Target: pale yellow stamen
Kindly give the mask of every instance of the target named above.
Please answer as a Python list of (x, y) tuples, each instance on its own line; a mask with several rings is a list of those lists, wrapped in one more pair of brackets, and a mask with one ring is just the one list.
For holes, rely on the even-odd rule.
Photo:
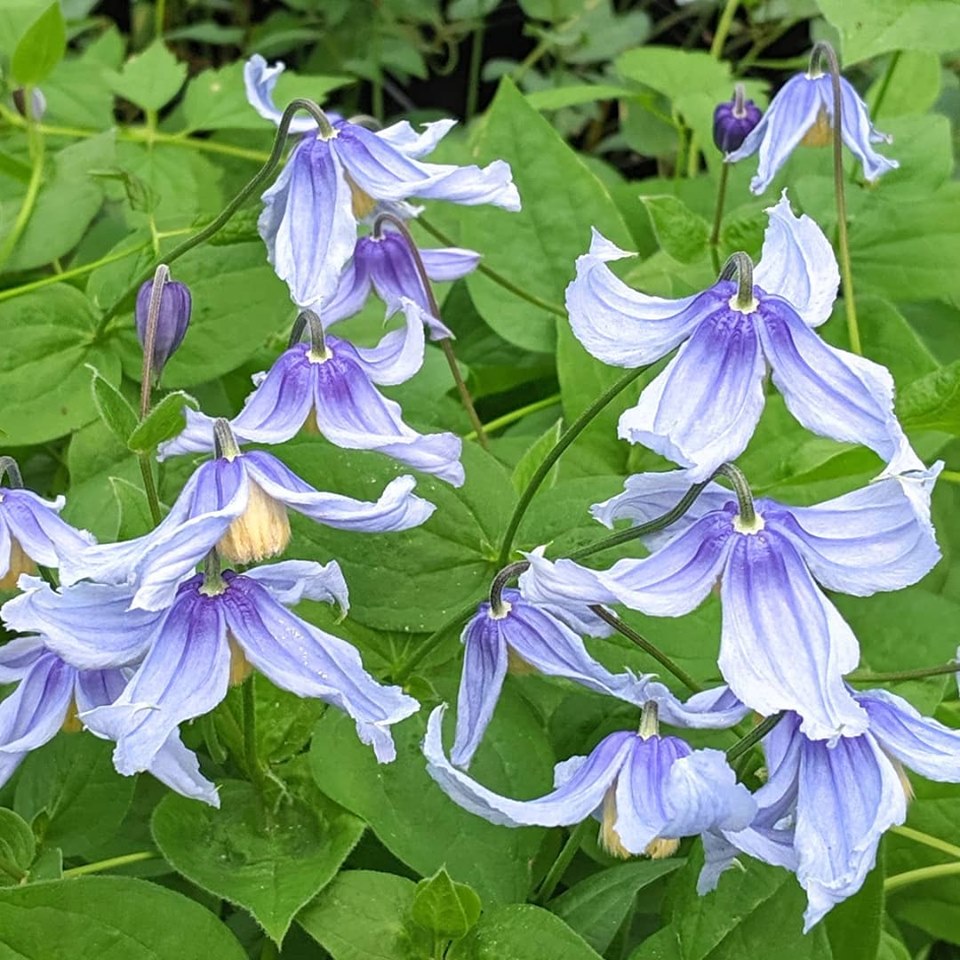
[(661, 838), (654, 839), (645, 849), (645, 853), (652, 859), (656, 860), (668, 858), (674, 855), (679, 848), (680, 842), (678, 838)]
[(531, 675), (537, 673), (537, 669), (524, 659), (512, 648), (508, 646), (508, 672), (515, 676)]
[(83, 724), (79, 717), (77, 705), (75, 700), (71, 700), (63, 723), (61, 729), (64, 733), (77, 733), (83, 731)]
[(216, 546), (221, 555), (235, 563), (245, 563), (257, 562), (281, 553), (290, 541), (290, 526), (285, 506), (265, 493), (252, 479), (249, 483), (248, 503), (243, 513), (231, 523), (227, 531)]
[(232, 633), (228, 632), (227, 637), (230, 654), (229, 686), (239, 686), (253, 673), (253, 667), (247, 659), (243, 650), (239, 645)]
[(36, 564), (24, 551), (17, 539), (11, 537), (9, 563), (7, 573), (0, 577), (0, 589), (10, 590), (16, 588), (18, 579), (21, 574), (36, 574), (37, 570)]
[(801, 141), (801, 145), (812, 147), (821, 147), (829, 145), (833, 138), (833, 129), (826, 108), (821, 106), (816, 119)]
[(631, 852), (625, 848), (614, 828), (617, 819), (616, 798), (616, 782), (610, 786), (605, 794), (602, 807), (601, 829), (599, 835), (599, 841), (602, 848), (611, 855), (626, 860), (632, 856)]
[(355, 219), (361, 220), (370, 215), (375, 209), (377, 205), (377, 201), (356, 184), (349, 174), (345, 174), (346, 179), (351, 191), (352, 199), (352, 208)]

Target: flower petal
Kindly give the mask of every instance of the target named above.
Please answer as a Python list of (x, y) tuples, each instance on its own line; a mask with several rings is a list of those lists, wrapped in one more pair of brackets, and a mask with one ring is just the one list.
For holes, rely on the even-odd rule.
[(10, 775), (25, 754), (45, 744), (55, 736), (62, 726), (73, 698), (75, 671), (52, 653), (47, 653), (40, 657), (28, 668), (16, 688), (0, 702), (0, 782)]
[(850, 83), (841, 77), (841, 126), (843, 142), (861, 162), (865, 179), (871, 183), (888, 171), (899, 167), (899, 162), (877, 153), (872, 147), (872, 143), (890, 143), (892, 138), (878, 132), (871, 122), (868, 107)]
[(344, 319), (351, 317), (363, 308), (370, 293), (372, 284), (367, 265), (361, 256), (364, 246), (372, 242), (371, 237), (362, 237), (357, 242), (353, 256), (344, 268), (335, 291), (323, 300), (320, 306), (320, 315), (322, 324), (325, 329)]
[(425, 346), (424, 335), (424, 321), (422, 308), (408, 297), (402, 297), (392, 302), (402, 310), (405, 320), (404, 327), (386, 334), (375, 347), (365, 348), (355, 346), (344, 341), (337, 341), (340, 349), (348, 351), (373, 383), (384, 385), (396, 385), (408, 380), (419, 371), (423, 363)]
[(348, 588), (338, 563), (334, 560), (325, 565), (311, 561), (289, 560), (244, 570), (243, 577), (254, 580), (268, 591), (275, 600), (287, 606), (293, 606), (305, 599), (336, 604), (345, 616), (349, 608)]
[(794, 217), (785, 188), (778, 203), (766, 210), (769, 216), (760, 260), (753, 273), (754, 283), (767, 293), (785, 299), (808, 326), (815, 327), (829, 319), (838, 292), (840, 280), (838, 264), (830, 243), (817, 223), (806, 215)]
[(649, 684), (645, 692), (648, 699), (657, 700), (660, 720), (665, 723), (683, 728), (700, 729), (726, 729), (740, 722), (750, 711), (727, 686), (723, 685), (691, 695), (685, 702), (678, 699), (664, 684), (654, 682)]
[[(274, 102), (273, 91), (280, 74), (285, 70), (285, 64), (281, 61), (276, 61), (272, 67), (267, 65), (266, 60), (260, 54), (254, 54), (244, 63), (244, 81), (247, 100), (260, 116), (278, 125), (282, 116), (282, 111), (277, 108)], [(316, 120), (309, 116), (296, 115), (292, 120), (288, 129), (291, 134), (315, 132), (317, 128)]]
[(441, 140), (458, 122), (453, 119), (443, 119), (423, 124), (423, 131), (418, 133), (408, 121), (400, 121), (375, 132), (376, 136), (410, 158), (417, 159), (433, 151)]
[[(78, 530), (65, 522), (57, 515), (64, 505), (64, 498), (60, 497), (53, 501), (46, 501), (31, 491), (24, 489), (0, 488), (0, 525), (5, 526), (30, 558), (41, 565), (57, 568), (65, 557), (73, 558), (96, 541), (91, 534), (84, 530)], [(0, 554), (0, 579), (6, 574), (9, 568), (10, 551), (9, 547)]]
[(636, 406), (625, 411), (619, 421), (619, 436), (633, 443), (639, 443), (687, 467), (691, 482), (707, 480), (721, 464), (736, 459), (746, 447), (757, 425), (765, 402), (763, 387), (766, 366), (752, 317), (727, 308), (702, 321), (659, 376), (644, 389)]
[(482, 254), (472, 250), (463, 248), (426, 248), (418, 250), (428, 276), (433, 282), (452, 282), (465, 276), (474, 270), (482, 258)]
[(35, 635), (14, 638), (0, 647), (0, 684), (19, 682), (32, 666), (43, 656), (47, 649), (43, 638)]

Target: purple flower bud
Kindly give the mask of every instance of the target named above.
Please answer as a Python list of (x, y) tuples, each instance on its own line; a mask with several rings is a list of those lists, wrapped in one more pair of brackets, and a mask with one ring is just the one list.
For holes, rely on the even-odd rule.
[[(192, 299), (188, 288), (185, 284), (174, 281), (166, 281), (162, 291), (158, 321), (152, 356), (152, 367), (154, 376), (158, 376), (166, 363), (182, 343), (190, 321)], [(138, 338), (142, 348), (146, 348), (147, 331), (150, 302), (154, 284), (152, 279), (142, 284), (137, 296), (135, 315)]]
[[(39, 88), (35, 87), (31, 89), (30, 110), (30, 119), (37, 121), (41, 120), (46, 110), (47, 105), (45, 96)], [(24, 117), (28, 117), (26, 92), (25, 88), (21, 87), (12, 91), (12, 99), (19, 114)]]
[(720, 151), (727, 153), (737, 150), (747, 136), (757, 125), (763, 114), (752, 100), (746, 100), (743, 85), (737, 83), (732, 101), (722, 103), (716, 107), (714, 114), (713, 136), (715, 144)]

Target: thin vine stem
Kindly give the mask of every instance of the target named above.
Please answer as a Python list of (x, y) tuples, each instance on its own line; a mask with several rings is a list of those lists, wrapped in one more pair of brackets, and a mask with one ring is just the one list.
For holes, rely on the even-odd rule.
[[(525, 417), (561, 403), (561, 397), (560, 393), (556, 393), (512, 411), (484, 424), (484, 431), (488, 434), (519, 421)], [(468, 440), (475, 439), (476, 434), (472, 432), (464, 435), (463, 439)]]
[(533, 899), (534, 902), (542, 905), (550, 899), (563, 876), (579, 849), (591, 828), (596, 826), (595, 822), (590, 818), (579, 823), (570, 833), (567, 839), (547, 873)]
[(23, 202), (18, 212), (11, 229), (0, 246), (0, 264), (4, 263), (13, 252), (28, 224), (37, 202), (42, 184), (45, 152), (43, 134), (32, 116), (33, 100), (33, 87), (26, 87), (24, 93), (25, 109), (27, 113), (27, 127), (28, 145), (31, 164), (31, 172)]
[(938, 879), (949, 876), (960, 874), (960, 862), (934, 865), (900, 873), (886, 878), (883, 883), (884, 892), (888, 894), (907, 886), (924, 881)]
[(719, 251), (719, 242), (729, 176), (730, 163), (722, 162), (716, 200), (713, 225), (709, 240), (711, 257), (715, 273), (720, 273), (721, 265)]
[(755, 745), (761, 742), (766, 735), (771, 732), (783, 717), (783, 713), (779, 712), (764, 719), (759, 723), (746, 735), (726, 751), (727, 761), (732, 761), (743, 755)]
[(735, 13), (739, 5), (740, 0), (727, 0), (718, 23), (709, 52), (711, 57), (718, 60), (722, 57), (723, 49), (733, 23)]
[(71, 868), (64, 870), (62, 875), (65, 880), (91, 874), (94, 874), (124, 866), (159, 858), (159, 854), (154, 851), (141, 851), (111, 858)]
[(848, 681), (860, 683), (885, 683), (916, 679), (922, 679), (936, 676), (954, 674), (960, 671), (960, 662), (953, 662), (948, 664), (925, 668), (918, 668), (910, 670), (886, 672), (875, 672), (867, 670), (857, 670), (845, 676)]
[(891, 828), (891, 832), (898, 835), (960, 860), (960, 847), (941, 839), (906, 826), (896, 826)]

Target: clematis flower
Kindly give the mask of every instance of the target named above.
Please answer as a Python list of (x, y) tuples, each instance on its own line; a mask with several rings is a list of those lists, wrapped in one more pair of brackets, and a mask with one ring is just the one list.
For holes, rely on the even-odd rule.
[(904, 823), (912, 790), (904, 766), (937, 782), (960, 782), (960, 732), (920, 715), (906, 700), (880, 689), (851, 694), (869, 717), (868, 727), (860, 736), (840, 738), (834, 745), (804, 737), (798, 716), (788, 713), (763, 741), (770, 778), (755, 794), (759, 812), (753, 824), (741, 831), (722, 830), (704, 838), (708, 857), (697, 888), (703, 893), (713, 888), (722, 871), (739, 851), (795, 871), (809, 898), (804, 927), (807, 931), (835, 905), (858, 891), (875, 863), (878, 844), (886, 829)]
[(90, 533), (73, 528), (58, 516), (66, 501), (61, 495), (53, 501), (46, 501), (31, 491), (23, 489), (19, 471), (14, 459), (0, 456), (0, 482), (6, 474), (11, 486), (0, 487), (0, 590), (14, 589), (20, 574), (36, 572), (36, 563), (55, 569), (66, 556), (77, 553), (96, 542)]
[[(248, 396), (243, 409), (229, 424), (240, 443), (281, 443), (293, 437), (306, 424), (316, 427), (329, 441), (342, 448), (375, 450), (416, 469), (460, 486), (465, 480), (460, 460), (462, 441), (452, 433), (420, 435), (404, 422), (399, 404), (382, 396), (373, 384), (390, 385), (407, 381), (422, 365), (425, 343), (420, 308), (405, 298), (400, 304), (405, 316), (405, 328), (388, 333), (375, 348), (359, 348), (340, 338), (319, 333), (308, 343), (295, 343), (277, 359), (270, 371), (255, 376), (256, 389)], [(180, 453), (209, 451), (213, 447), (211, 417), (186, 409), (186, 427), (179, 436), (161, 446), (160, 459)]]
[[(758, 174), (751, 180), (751, 191), (758, 195), (765, 190), (793, 150), (799, 145), (824, 146), (832, 142), (833, 135), (834, 97), (831, 75), (813, 69), (790, 79), (776, 94), (764, 115), (738, 148), (726, 155), (726, 162), (736, 162), (759, 152)], [(841, 104), (841, 132), (843, 142), (860, 161), (866, 180), (872, 182), (889, 170), (898, 168), (899, 163), (876, 152), (871, 145), (892, 142), (892, 137), (878, 132), (871, 122), (867, 106), (850, 83), (840, 76)]]
[[(725, 688), (698, 694), (683, 703), (651, 675), (636, 676), (629, 671), (614, 675), (591, 657), (577, 633), (564, 620), (564, 611), (527, 602), (516, 589), (504, 589), (496, 608), (489, 602), (483, 602), (460, 635), (465, 651), (458, 697), (456, 735), (450, 758), (457, 767), (468, 767), (494, 712), (508, 669), (517, 661), (537, 672), (574, 681), (594, 691), (642, 706), (647, 701), (657, 702), (664, 721), (682, 727), (729, 727), (741, 720), (748, 710)], [(609, 634), (609, 628), (598, 618), (580, 620), (594, 637)]]
[[(279, 276), (288, 284), (292, 300), (301, 308), (316, 306), (335, 293), (341, 272), (354, 249), (358, 221), (372, 214), (381, 200), (391, 204), (411, 198), (438, 199), (469, 205), (490, 203), (515, 212), (521, 206), (509, 165), (498, 160), (485, 167), (423, 163), (418, 158), (430, 152), (451, 127), (450, 123), (431, 124), (419, 135), (407, 124), (399, 124), (377, 133), (344, 119), (336, 119), (320, 129), (315, 121), (297, 127), (305, 132), (273, 186), (263, 194), (264, 208), (257, 227), (268, 248), (268, 258)], [(275, 121), (280, 117), (272, 99), (272, 90), (282, 65), (269, 68), (263, 58), (255, 55), (244, 67), (248, 98), (259, 114)]]
[(660, 736), (656, 728), (656, 708), (645, 708), (640, 732), (622, 731), (606, 736), (588, 756), (574, 756), (556, 765), (554, 773), (555, 790), (543, 797), (523, 802), (495, 794), (452, 765), (444, 753), (441, 736), (442, 718), (446, 707), (442, 704), (431, 713), (423, 746), (429, 774), (459, 806), (493, 823), (511, 826), (541, 825), (546, 826), (573, 825), (595, 815), (601, 822), (600, 841), (610, 853), (624, 857), (645, 854), (658, 859), (675, 853), (680, 838), (713, 828), (734, 829), (751, 823), (756, 808), (748, 790), (737, 781), (722, 752), (714, 750), (694, 750), (681, 738)]
[[(334, 295), (322, 305), (322, 321), (325, 328), (358, 312), (364, 306), (372, 287), (387, 305), (389, 314), (400, 308), (404, 297), (412, 301), (432, 339), (437, 340), (452, 337), (452, 333), (434, 313), (430, 296), (425, 287), (408, 240), (398, 231), (391, 230), (358, 239), (352, 258), (346, 266)], [(420, 249), (418, 253), (430, 281), (440, 282), (456, 280), (471, 272), (480, 260), (480, 253), (460, 248), (438, 249)]]
[[(61, 730), (76, 732), (83, 728), (78, 715), (110, 703), (119, 695), (127, 683), (128, 673), (118, 669), (80, 670), (68, 664), (47, 647), (42, 636), (32, 635), (17, 638), (0, 648), (0, 683), (16, 683), (17, 687), (0, 704), (0, 787), (7, 781), (28, 753), (50, 741)], [(219, 807), (217, 791), (200, 773), (196, 757), (182, 743), (174, 729), (160, 746), (146, 769), (178, 793)], [(94, 734), (103, 735), (99, 729), (89, 728)]]
[(769, 213), (761, 259), (753, 274), (752, 298), (742, 305), (736, 283), (722, 279), (700, 294), (676, 300), (651, 297), (628, 288), (605, 264), (629, 255), (595, 232), (589, 253), (577, 259), (577, 278), (568, 286), (566, 302), (573, 331), (588, 352), (606, 363), (627, 368), (652, 363), (679, 346), (676, 356), (643, 391), (636, 406), (624, 412), (619, 423), (619, 437), (646, 446), (690, 469), (693, 480), (707, 479), (720, 464), (734, 460), (747, 447), (764, 407), (764, 381), (768, 368), (792, 415), (806, 428), (824, 437), (866, 445), (888, 462), (902, 453), (908, 444), (893, 411), (894, 381), (885, 367), (824, 343), (812, 330), (829, 318), (839, 283), (838, 265), (828, 240), (809, 216), (794, 217), (785, 194)]
[[(347, 606), (347, 589), (338, 565), (298, 561), (254, 568), (244, 573), (198, 574), (180, 585), (170, 607), (151, 616), (128, 608), (133, 588), (84, 583), (56, 592), (41, 584), (17, 604), (6, 604), (2, 615), (12, 626), (40, 625), (49, 630), (48, 644), (61, 658), (82, 669), (137, 664), (123, 691), (108, 705), (81, 712), (82, 722), (118, 743), (113, 759), (119, 772), (128, 774), (147, 769), (180, 723), (209, 712), (225, 698), (230, 683), (242, 682), (254, 667), (279, 687), (302, 697), (318, 698), (341, 709), (355, 721), (359, 738), (372, 746), (380, 762), (392, 761), (396, 753), (388, 727), (415, 712), (420, 705), (399, 688), (382, 686), (365, 670), (354, 646), (296, 617), (285, 606), (306, 598)], [(113, 601), (104, 602), (95, 622), (89, 616), (96, 599), (113, 592)]]
[[(188, 286), (178, 281), (166, 280), (162, 290), (156, 332), (151, 361), (152, 370), (155, 377), (159, 377), (166, 364), (180, 346), (188, 330), (192, 309), (192, 298)], [(150, 302), (153, 294), (154, 280), (150, 279), (142, 284), (136, 297), (135, 316), (137, 336), (142, 348), (146, 349), (146, 344)]]
[(214, 547), (231, 562), (248, 563), (280, 554), (291, 538), (287, 508), (333, 528), (361, 532), (401, 531), (424, 523), (435, 507), (412, 493), (416, 481), (406, 475), (390, 482), (377, 502), (365, 502), (337, 494), (317, 491), (268, 453), (262, 451), (240, 452), (224, 421), (215, 422), (221, 441), (217, 457), (197, 467), (163, 521), (150, 533), (130, 541), (88, 548), (61, 565), (61, 581), (68, 585), (85, 578), (107, 583), (136, 585), (131, 604), (136, 608), (161, 611), (170, 605), (181, 581), (192, 575), (196, 567)]
[(714, 143), (721, 152), (728, 153), (738, 148), (747, 136), (757, 125), (763, 114), (752, 100), (746, 99), (745, 90), (742, 84), (736, 84), (732, 100), (720, 104), (714, 109), (713, 134)]
[[(718, 667), (731, 690), (745, 705), (766, 716), (788, 709), (800, 714), (804, 735), (817, 740), (862, 733), (867, 727), (867, 714), (851, 695), (842, 677), (857, 667), (860, 652), (854, 634), (818, 586), (862, 597), (915, 584), (941, 557), (928, 511), (931, 490), (941, 463), (917, 476), (881, 476), (863, 488), (811, 507), (790, 507), (768, 499), (757, 499), (752, 522), (742, 517), (735, 494), (711, 482), (679, 523), (647, 539), (654, 552), (645, 559), (622, 559), (605, 571), (590, 570), (567, 559), (549, 561), (540, 549), (528, 555), (531, 566), (520, 578), (521, 593), (534, 603), (618, 603), (654, 616), (680, 617), (700, 605), (719, 578), (723, 617)], [(654, 518), (665, 500), (676, 503), (691, 484), (688, 473), (677, 471), (629, 478), (624, 493), (592, 508), (595, 517), (608, 524), (624, 516), (639, 524)]]

